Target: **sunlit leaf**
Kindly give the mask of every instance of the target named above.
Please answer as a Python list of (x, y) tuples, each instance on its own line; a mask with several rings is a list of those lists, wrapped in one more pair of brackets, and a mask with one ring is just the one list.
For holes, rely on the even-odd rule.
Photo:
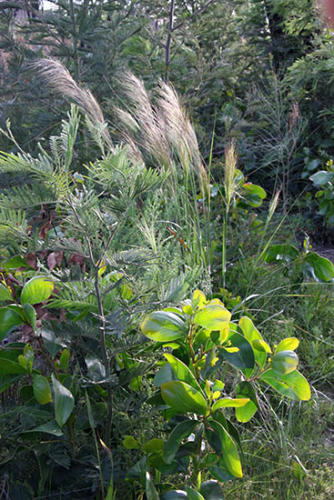
[(176, 380), (162, 384), (161, 389), (162, 399), (175, 410), (181, 413), (185, 413), (189, 412), (201, 414), (205, 414), (207, 410), (207, 403), (202, 394), (191, 386), (181, 381)]
[(273, 356), (272, 361), (272, 370), (277, 373), (285, 375), (290, 373), (297, 369), (298, 363), (298, 358), (297, 354), (293, 351), (281, 351)]
[(272, 370), (268, 370), (261, 375), (260, 379), (265, 382), (282, 395), (294, 400), (309, 400), (311, 396), (311, 392), (309, 384), (305, 378), (301, 373), (296, 370), (286, 375), (279, 375)]
[(187, 383), (196, 389), (201, 392), (201, 388), (194, 375), (188, 367), (180, 360), (171, 354), (167, 353), (164, 353), (164, 357), (166, 358), (172, 369), (177, 379), (183, 381)]
[(218, 330), (225, 329), (227, 325), (231, 318), (231, 313), (221, 305), (208, 305), (197, 311), (194, 318), (194, 324), (198, 325), (204, 328), (209, 331), (214, 331)]
[(238, 398), (234, 399), (230, 398), (224, 398), (217, 401), (213, 404), (212, 409), (213, 412), (219, 409), (224, 408), (230, 407), (239, 408), (245, 406), (251, 400), (248, 398)]
[(141, 329), (144, 335), (152, 340), (159, 342), (168, 342), (183, 338), (184, 338), (187, 332), (184, 321), (180, 317), (173, 313), (165, 311), (157, 311), (147, 315), (141, 325)]
[(34, 277), (27, 282), (23, 288), (21, 294), (21, 304), (29, 304), (33, 305), (44, 301), (48, 299), (51, 295), (53, 291), (54, 287), (53, 283), (48, 278), (44, 277)]
[(244, 398), (249, 398), (249, 402), (245, 405), (236, 409), (236, 417), (238, 421), (244, 423), (249, 421), (253, 416), (256, 412), (258, 408), (258, 404), (256, 394), (253, 387), (250, 383), (246, 381), (242, 381), (237, 385), (236, 390), (237, 397)]
[[(223, 426), (215, 420), (211, 419), (210, 420), (207, 425), (213, 429), (218, 437), (219, 441), (218, 448), (216, 443), (214, 448), (216, 452), (220, 450), (221, 457), (225, 465), (228, 472), (235, 477), (240, 478), (242, 477), (242, 470), (240, 458), (238, 453), (237, 446), (232, 438)], [(212, 438), (210, 441), (210, 445), (214, 444), (213, 443)]]
[(291, 338), (286, 338), (281, 341), (277, 346), (275, 350), (276, 353), (282, 351), (287, 351), (285, 350), (293, 351), (298, 348), (299, 344), (299, 340), (298, 339), (294, 337), (289, 337)]

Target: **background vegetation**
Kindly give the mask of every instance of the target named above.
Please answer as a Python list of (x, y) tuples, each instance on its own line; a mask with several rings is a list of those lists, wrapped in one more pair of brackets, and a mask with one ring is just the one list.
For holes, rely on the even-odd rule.
[[(46, 7), (34, 1), (0, 1), (0, 303), (0, 498), (20, 498), (211, 498), (205, 488), (210, 486), (218, 498), (331, 498), (333, 494), (333, 394), (334, 372), (333, 308), (334, 168), (333, 32), (325, 25), (315, 0), (82, 1), (54, 0)], [(223, 301), (236, 327), (242, 316), (251, 319), (273, 350), (283, 338), (299, 337), (299, 368), (311, 385), (311, 400), (288, 399), (255, 380), (258, 411), (249, 423), (235, 419), (229, 408), (223, 410), (235, 443), (241, 438), (243, 475), (211, 457), (206, 460), (199, 428), (194, 439), (182, 434), (170, 464), (161, 445), (190, 412), (170, 416), (155, 392), (169, 377), (159, 374), (166, 353), (171, 352), (195, 373), (196, 362), (206, 376), (196, 376), (197, 383), (212, 378), (212, 372), (191, 357), (191, 343), (152, 342), (140, 326), (155, 311), (167, 308), (187, 323), (198, 306), (192, 292), (200, 288), (209, 300)], [(215, 392), (236, 397), (247, 368), (220, 355), (215, 377), (226, 385)], [(212, 335), (204, 350), (209, 361), (208, 352), (233, 347)], [(204, 397), (212, 403), (209, 388)]]

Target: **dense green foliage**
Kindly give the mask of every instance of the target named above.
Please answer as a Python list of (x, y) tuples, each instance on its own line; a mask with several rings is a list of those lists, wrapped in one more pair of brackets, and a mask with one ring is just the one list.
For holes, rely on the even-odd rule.
[(55, 0), (53, 10), (43, 10), (39, 2), (0, 2), (0, 490), (5, 498), (169, 499), (330, 498), (334, 493), (331, 471), (334, 367), (333, 352), (333, 299), (334, 265), (317, 246), (331, 242), (334, 223), (332, 86), (333, 34), (323, 23), (314, 0), (93, 1)]

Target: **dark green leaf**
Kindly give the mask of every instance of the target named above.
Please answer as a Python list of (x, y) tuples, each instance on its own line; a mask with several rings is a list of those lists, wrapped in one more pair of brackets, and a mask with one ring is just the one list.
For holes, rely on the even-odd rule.
[(155, 487), (149, 472), (147, 470), (146, 473), (146, 485), (145, 489), (146, 495), (147, 500), (159, 500), (159, 496), (157, 491)]
[(10, 375), (23, 374), (27, 374), (27, 370), (20, 364), (14, 361), (8, 360), (10, 359), (0, 358), (0, 375)]
[(309, 177), (311, 178), (310, 179), (316, 187), (320, 187), (325, 185), (329, 182), (331, 182), (334, 178), (334, 172), (324, 171), (319, 171)]
[(208, 481), (204, 481), (201, 485), (200, 491), (203, 496), (206, 500), (224, 500), (224, 495), (220, 485), (219, 485), (218, 481), (212, 480), (206, 480)]
[(59, 426), (62, 427), (66, 422), (71, 414), (74, 407), (74, 399), (72, 393), (57, 380), (52, 373), (51, 377), (52, 381), (54, 394), (55, 414), (55, 418)]
[(165, 493), (161, 496), (161, 500), (177, 500), (188, 499), (187, 494), (185, 491), (181, 490), (171, 490)]
[(233, 333), (228, 339), (232, 347), (238, 348), (238, 352), (228, 352), (223, 348), (219, 350), (220, 356), (231, 364), (237, 368), (242, 369), (247, 369), (245, 368), (253, 369), (255, 361), (254, 354), (253, 350), (249, 342), (241, 335), (237, 333)]
[(166, 442), (165, 442), (163, 455), (166, 463), (172, 463), (177, 452), (183, 439), (187, 438), (194, 430), (199, 423), (198, 421), (194, 420), (187, 420), (180, 423), (173, 429)]
[(316, 253), (310, 251), (306, 256), (304, 261), (306, 265), (306, 269), (309, 274), (317, 281), (330, 282), (334, 280), (334, 266), (332, 262), (326, 258), (320, 256)]
[(164, 383), (169, 381), (176, 380), (177, 378), (173, 371), (171, 366), (169, 363), (165, 363), (159, 370), (155, 375), (153, 381), (156, 386), (159, 387)]
[[(255, 340), (263, 340), (262, 336), (256, 328), (253, 323), (251, 319), (244, 315), (239, 321), (239, 326), (244, 336), (248, 342), (252, 345)], [(266, 360), (266, 353), (255, 349), (254, 351), (254, 355), (256, 363), (258, 364), (260, 368), (263, 368)]]
[(264, 261), (270, 263), (275, 261), (280, 260), (287, 262), (292, 261), (299, 257), (299, 252), (297, 248), (292, 245), (288, 244), (279, 244), (271, 246), (264, 254), (263, 257)]
[(8, 307), (0, 308), (0, 341), (2, 341), (9, 332), (15, 327), (23, 324), (24, 322), (20, 314), (16, 311)]
[(57, 421), (51, 420), (53, 421), (48, 422), (28, 431), (25, 432), (27, 433), (40, 432), (53, 435), (57, 437), (59, 437), (63, 436), (63, 432), (62, 431), (56, 422)]
[(37, 317), (36, 312), (33, 306), (29, 304), (24, 304), (23, 308), (24, 314), (26, 318), (27, 322), (32, 328), (34, 330), (36, 329)]
[(189, 487), (185, 486), (185, 489), (187, 493), (187, 496), (188, 500), (205, 500), (201, 493)]

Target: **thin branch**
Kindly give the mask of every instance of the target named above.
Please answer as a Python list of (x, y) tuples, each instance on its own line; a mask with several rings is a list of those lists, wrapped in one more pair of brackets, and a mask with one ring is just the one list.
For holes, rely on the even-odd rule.
[(170, 4), (169, 15), (168, 35), (167, 38), (165, 56), (165, 79), (166, 83), (168, 81), (168, 77), (170, 64), (170, 52), (171, 48), (172, 34), (174, 30), (173, 26), (174, 20), (174, 16), (175, 0), (171, 0)]

